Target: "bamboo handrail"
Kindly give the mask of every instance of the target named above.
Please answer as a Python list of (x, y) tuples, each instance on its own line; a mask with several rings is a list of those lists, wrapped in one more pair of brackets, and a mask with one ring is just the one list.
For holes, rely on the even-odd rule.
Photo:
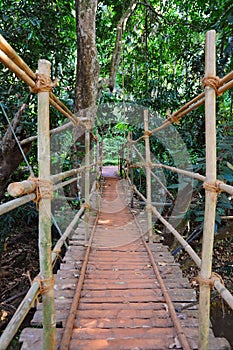
[(31, 194), (26, 195), (22, 197), (9, 201), (0, 205), (0, 216), (10, 211), (35, 199), (36, 198), (36, 194), (35, 193), (31, 193)]
[[(174, 199), (174, 198), (172, 194), (170, 193), (166, 187), (158, 177), (158, 175), (157, 177), (155, 173), (154, 175), (154, 173), (150, 168), (151, 174), (158, 182), (164, 190), (169, 196), (173, 201)], [(140, 158), (144, 161), (143, 155), (141, 153), (136, 147), (135, 145), (132, 145), (133, 148)], [(152, 164), (151, 164), (152, 166), (154, 165)]]
[[(187, 242), (184, 239), (174, 227), (166, 220), (163, 217), (152, 204), (152, 211), (157, 218), (163, 223), (176, 238), (181, 244), (186, 251), (200, 269), (202, 262), (200, 258)], [(214, 282), (214, 286), (221, 296), (231, 308), (233, 311), (233, 296), (221, 282), (217, 279), (215, 279)], [(134, 186), (133, 188), (135, 192), (140, 197), (146, 202), (147, 200), (143, 194)]]
[[(71, 122), (69, 122), (63, 125), (58, 127), (51, 130), (50, 131), (50, 135), (53, 135), (65, 130), (72, 126), (74, 124)], [(39, 135), (33, 135), (35, 136), (31, 136), (21, 141), (20, 142), (21, 145), (25, 145), (26, 144), (34, 141), (37, 140), (38, 136)]]

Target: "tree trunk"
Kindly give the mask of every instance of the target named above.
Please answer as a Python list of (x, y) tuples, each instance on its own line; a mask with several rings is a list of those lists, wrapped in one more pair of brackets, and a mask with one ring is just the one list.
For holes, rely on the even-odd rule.
[(92, 109), (95, 109), (98, 90), (99, 67), (97, 55), (95, 25), (97, 4), (97, 0), (76, 0), (76, 18), (77, 40), (77, 47), (78, 51), (76, 80), (75, 97), (75, 112), (80, 112), (85, 110), (85, 114), (84, 117), (89, 117), (89, 111), (92, 115)]
[[(9, 178), (12, 174), (18, 167), (22, 161), (23, 157), (21, 153), (9, 126), (3, 138), (0, 139), (0, 198), (4, 194)], [(22, 114), (26, 106), (24, 103), (12, 121), (12, 126), (14, 130), (19, 141), (25, 139), (25, 130), (19, 125)], [(25, 154), (27, 155), (31, 148), (31, 142), (22, 147)]]

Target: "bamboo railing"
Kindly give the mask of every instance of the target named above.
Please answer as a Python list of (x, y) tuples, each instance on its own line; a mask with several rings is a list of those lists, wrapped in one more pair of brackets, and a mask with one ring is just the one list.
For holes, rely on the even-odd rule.
[[(14, 73), (38, 94), (38, 136), (32, 136), (22, 141), (22, 145), (37, 139), (38, 149), (38, 159), (39, 175), (38, 179), (31, 177), (27, 180), (17, 183), (13, 183), (8, 186), (9, 195), (22, 197), (14, 199), (0, 205), (0, 215), (4, 214), (20, 206), (33, 200), (37, 201), (39, 208), (39, 239), (40, 273), (33, 282), (31, 287), (0, 338), (0, 350), (6, 350), (8, 346), (19, 328), (25, 317), (37, 298), (38, 294), (42, 294), (43, 310), (43, 349), (49, 349), (54, 350), (56, 347), (56, 318), (54, 305), (53, 270), (53, 265), (63, 246), (77, 225), (79, 220), (86, 210), (90, 211), (90, 200), (99, 187), (94, 183), (90, 193), (90, 180), (85, 188), (85, 201), (78, 212), (64, 232), (51, 252), (51, 201), (53, 192), (72, 183), (77, 180), (77, 174), (85, 174), (86, 178), (90, 179), (90, 171), (93, 167), (99, 173), (99, 162), (90, 164), (90, 159), (86, 157), (84, 166), (58, 174), (50, 175), (50, 135), (56, 134), (74, 126), (82, 128), (90, 135), (92, 132), (87, 121), (74, 114), (53, 94), (51, 90), (54, 84), (50, 81), (50, 63), (45, 60), (39, 60), (38, 74), (33, 73), (22, 59), (17, 54), (0, 34), (0, 61)], [(49, 105), (51, 105), (71, 121), (66, 124), (49, 131)], [(43, 83), (40, 79), (41, 76), (45, 77), (47, 86), (43, 87)], [(88, 153), (90, 148), (90, 142), (86, 144), (86, 153)], [(89, 215), (85, 215), (85, 219), (89, 227)], [(42, 87), (38, 88), (38, 79)], [(86, 236), (89, 237), (89, 232), (86, 232)], [(97, 181), (99, 176), (95, 176)]]
[[(214, 229), (217, 195), (221, 190), (233, 195), (233, 186), (228, 185), (223, 182), (218, 180), (216, 174), (216, 106), (216, 96), (221, 94), (233, 86), (233, 71), (228, 74), (222, 79), (215, 77), (216, 73), (215, 68), (215, 31), (212, 30), (206, 33), (206, 45), (205, 92), (196, 97), (182, 107), (171, 115), (158, 127), (150, 131), (145, 123), (144, 134), (135, 140), (128, 138), (127, 142), (123, 147), (132, 147), (134, 151), (139, 157), (142, 162), (133, 163), (132, 158), (126, 162), (132, 167), (145, 169), (146, 180), (148, 177), (149, 169), (156, 168), (163, 168), (198, 180), (204, 182), (203, 186), (205, 189), (205, 209), (202, 252), (202, 258), (199, 257), (191, 247), (172, 225), (162, 217), (154, 205), (152, 205), (150, 195), (151, 191), (151, 180), (147, 182), (147, 193), (149, 193), (149, 197), (146, 198), (133, 184), (129, 176), (129, 171), (125, 172), (127, 178), (131, 185), (132, 189), (146, 204), (155, 216), (174, 236), (180, 243), (200, 269), (200, 273), (197, 278), (200, 288), (199, 327), (199, 344), (198, 349), (205, 350), (209, 349), (210, 290), (213, 285), (225, 301), (233, 310), (233, 296), (224, 286), (220, 277), (212, 272), (212, 258), (214, 235)], [(156, 164), (151, 163), (147, 153), (150, 152), (150, 146), (148, 142), (149, 137), (173, 123), (177, 122), (188, 113), (205, 103), (206, 137), (206, 177), (190, 171), (169, 166), (165, 164)], [(145, 141), (145, 155), (144, 157), (135, 145), (143, 140)], [(148, 225), (150, 225), (150, 217)], [(217, 82), (217, 85), (212, 81)]]
[[(233, 86), (233, 71), (223, 78), (219, 79), (216, 87), (207, 84), (205, 91), (187, 103), (171, 115), (159, 126), (152, 130), (149, 129), (145, 111), (145, 134), (136, 140), (129, 139), (127, 144), (130, 148), (130, 155), (127, 177), (135, 193), (146, 203), (148, 214), (148, 226), (150, 230), (150, 240), (152, 236), (151, 224), (152, 220), (151, 214), (155, 215), (177, 239), (193, 259), (197, 266), (201, 269), (199, 278), (201, 295), (200, 305), (199, 349), (208, 349), (209, 317), (209, 299), (211, 283), (217, 289), (224, 300), (233, 308), (233, 298), (229, 291), (225, 288), (218, 277), (212, 275), (211, 258), (213, 246), (213, 222), (215, 214), (217, 191), (221, 190), (233, 195), (233, 187), (217, 180), (216, 176), (215, 137), (215, 96), (221, 94)], [(54, 248), (51, 253), (51, 233), (49, 228), (51, 220), (50, 199), (51, 193), (45, 195), (39, 202), (40, 217), (41, 267), (40, 278), (44, 282), (45, 292), (43, 296), (43, 307), (44, 321), (46, 325), (43, 336), (43, 349), (55, 349), (55, 315), (53, 301), (52, 267), (59, 251), (76, 226), (78, 221), (85, 211), (86, 238), (89, 238), (89, 220), (90, 198), (99, 189), (95, 183), (90, 195), (90, 167), (95, 167), (97, 171), (96, 179), (100, 177), (101, 169), (97, 155), (96, 163), (90, 163), (90, 126), (80, 117), (74, 114), (50, 91), (38, 91), (39, 107), (38, 113), (39, 123), (38, 136), (32, 136), (22, 141), (21, 145), (38, 139), (40, 172), (39, 179), (45, 181), (50, 193), (77, 180), (77, 174), (84, 173), (86, 178), (85, 187), (85, 203), (80, 209)], [(204, 182), (206, 193), (206, 204), (202, 258), (201, 259), (179, 233), (159, 213), (151, 199), (151, 177), (155, 178), (171, 197), (173, 199), (171, 194), (153, 172), (152, 167), (164, 168)], [(207, 156), (206, 176), (169, 166), (165, 164), (153, 164), (150, 159), (149, 140), (152, 135), (173, 123), (178, 122), (183, 116), (205, 103), (206, 113), (206, 124), (210, 131), (206, 136), (206, 150)], [(49, 148), (48, 142), (50, 135), (56, 134), (74, 125), (85, 129), (85, 144), (86, 150), (85, 165), (60, 174), (50, 175), (48, 160), (44, 154), (46, 148), (47, 152)], [(36, 88), (38, 77), (16, 53), (0, 34), (0, 61), (13, 72), (31, 88)], [(40, 291), (41, 283), (36, 279), (0, 339), (0, 349), (6, 349)], [(23, 204), (36, 199), (38, 183), (30, 179), (21, 183), (9, 185), (9, 192), (15, 196), (19, 195), (23, 196), (0, 205), (0, 215), (5, 213)], [(215, 77), (215, 36), (215, 31), (208, 31), (206, 39), (206, 77)], [(146, 169), (147, 179), (147, 198), (138, 191), (131, 181), (133, 171), (128, 171), (134, 167), (142, 167)], [(70, 120), (67, 124), (49, 131), (48, 124), (49, 110), (49, 104), (56, 108), (62, 114)], [(145, 142), (147, 152), (144, 158), (134, 144), (142, 140)], [(133, 150), (137, 153), (142, 163), (133, 164), (132, 159)], [(43, 140), (40, 130), (42, 129), (46, 131)], [(46, 115), (46, 119), (41, 121), (40, 114)], [(47, 70), (45, 75), (49, 75)]]

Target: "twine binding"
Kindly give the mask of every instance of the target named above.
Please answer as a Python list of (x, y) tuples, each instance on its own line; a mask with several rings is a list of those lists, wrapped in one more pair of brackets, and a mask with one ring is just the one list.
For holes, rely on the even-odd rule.
[(220, 95), (222, 94), (218, 92), (219, 87), (221, 87), (223, 85), (220, 78), (218, 76), (214, 77), (209, 76), (202, 78), (202, 85), (204, 89), (207, 86), (209, 86), (215, 90), (216, 95)]
[(50, 77), (44, 74), (40, 73), (36, 73), (35, 87), (30, 87), (30, 91), (34, 93), (46, 92), (50, 92), (56, 86), (58, 82), (56, 78), (54, 82), (52, 82)]

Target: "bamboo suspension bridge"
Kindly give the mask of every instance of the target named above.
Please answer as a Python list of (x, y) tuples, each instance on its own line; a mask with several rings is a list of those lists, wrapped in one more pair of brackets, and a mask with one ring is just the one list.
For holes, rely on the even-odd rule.
[[(38, 305), (30, 327), (23, 330), (20, 336), (23, 349), (61, 349), (94, 349), (167, 349), (171, 348), (194, 349), (231, 349), (226, 339), (215, 337), (210, 327), (210, 290), (214, 287), (229, 306), (233, 309), (233, 297), (223, 284), (222, 278), (212, 271), (212, 259), (215, 213), (218, 192), (224, 191), (232, 195), (233, 187), (218, 180), (216, 173), (216, 114), (215, 109), (216, 97), (233, 86), (233, 71), (221, 79), (216, 77), (215, 66), (215, 31), (208, 31), (206, 37), (206, 68), (203, 83), (205, 92), (196, 97), (167, 118), (161, 125), (152, 130), (149, 129), (150, 118), (146, 109), (143, 114), (144, 124), (144, 133), (138, 140), (133, 140), (130, 132), (123, 148), (127, 150), (124, 162), (120, 164), (120, 170), (123, 174), (126, 182), (122, 183), (116, 172), (102, 168), (102, 153), (98, 138), (93, 133), (93, 119), (85, 120), (74, 114), (51, 92), (54, 85), (50, 78), (50, 62), (40, 59), (37, 75), (32, 71), (4, 39), (0, 36), (0, 61), (28, 85), (38, 96), (38, 135), (26, 139), (22, 143), (30, 142), (37, 139), (39, 173), (37, 178), (31, 173), (28, 180), (10, 184), (8, 188), (9, 194), (17, 198), (0, 205), (0, 215), (32, 200), (37, 202), (39, 213), (39, 233), (40, 273), (34, 280), (30, 289), (0, 338), (0, 350), (6, 350), (28, 312), (40, 294), (43, 300)], [(173, 226), (162, 216), (152, 198), (151, 177), (156, 178), (153, 168), (164, 168), (203, 182), (206, 194), (206, 202), (202, 254), (201, 259)], [(150, 153), (150, 136), (176, 122), (201, 104), (205, 104), (206, 126), (206, 176), (163, 164), (152, 163)], [(63, 131), (70, 127), (83, 128), (85, 135), (85, 160), (83, 165), (71, 170), (52, 175), (50, 173), (50, 135)], [(81, 175), (85, 180), (85, 200), (53, 249), (51, 251), (51, 221), (53, 217), (51, 207), (53, 193), (77, 180)], [(153, 217), (157, 218), (177, 239), (199, 268), (200, 272), (196, 279), (200, 287), (199, 307), (193, 305), (195, 294), (166, 246), (159, 242), (159, 237), (153, 232)], [(70, 120), (66, 125), (49, 131), (49, 108), (50, 104)], [(133, 167), (145, 168), (146, 180), (146, 197), (138, 190), (133, 181)], [(140, 216), (129, 208), (129, 193), (132, 201), (132, 192), (146, 204), (146, 209)], [(53, 274), (53, 265), (59, 255), (64, 244), (67, 249), (58, 272)], [(96, 141), (95, 154), (91, 154), (91, 134)], [(145, 143), (145, 154), (136, 146), (141, 142)], [(157, 179), (166, 194), (171, 195), (161, 181)], [(93, 172), (95, 172), (95, 181), (91, 181)], [(136, 162), (133, 154), (137, 154)]]

